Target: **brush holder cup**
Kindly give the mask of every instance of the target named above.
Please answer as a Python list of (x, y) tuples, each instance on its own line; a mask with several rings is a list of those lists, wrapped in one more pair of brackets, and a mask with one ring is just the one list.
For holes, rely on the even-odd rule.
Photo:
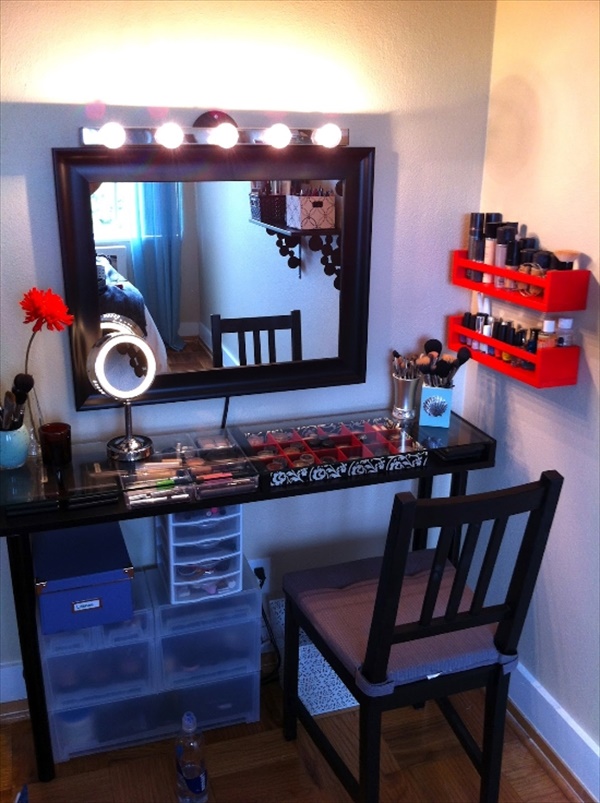
[(419, 392), (422, 384), (422, 377), (417, 377), (412, 379), (402, 378), (392, 374), (394, 398), (392, 413), (393, 418), (400, 421), (411, 421), (416, 418), (417, 412)]
[(0, 470), (7, 470), (19, 468), (24, 465), (28, 457), (29, 439), (29, 430), (27, 426), (23, 425), (19, 428), (14, 430), (0, 430)]

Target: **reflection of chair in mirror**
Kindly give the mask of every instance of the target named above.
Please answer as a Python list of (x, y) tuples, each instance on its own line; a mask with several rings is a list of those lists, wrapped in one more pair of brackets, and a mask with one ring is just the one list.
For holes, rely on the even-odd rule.
[[(223, 318), (216, 313), (211, 316), (213, 363), (214, 367), (223, 367), (223, 347), (222, 338), (223, 334), (233, 333), (237, 334), (239, 365), (244, 366), (249, 364), (246, 340), (246, 334), (252, 334), (253, 352), (253, 359), (250, 364), (277, 363), (276, 332), (280, 330), (289, 330), (291, 337), (291, 361), (297, 361), (302, 360), (301, 315), (299, 310), (293, 310), (289, 315), (229, 318)], [(264, 361), (262, 352), (263, 340), (262, 333), (266, 333), (266, 341), (268, 349), (268, 359)]]
[[(285, 575), (284, 733), (287, 739), (295, 739), (297, 716), (354, 801), (376, 803), (379, 799), (381, 724), (383, 712), (406, 706), (419, 706), (434, 699), (480, 775), (480, 803), (495, 803), (498, 799), (509, 678), (518, 661), (518, 645), (564, 479), (555, 471), (547, 471), (535, 482), (500, 491), (441, 499), (415, 499), (409, 492), (396, 494), (383, 556), (292, 572)], [(317, 721), (298, 697), (300, 627), (359, 703), (358, 778), (345, 762), (353, 752), (344, 743), (342, 755), (334, 745), (333, 731)], [(475, 721), (463, 698), (450, 702), (451, 695), (485, 688), (485, 714), (477, 739), (470, 733)], [(440, 527), (436, 549), (410, 550), (414, 530)], [(465, 785), (471, 786), (463, 799), (476, 800), (475, 778), (465, 773)], [(452, 544), (459, 539), (464, 524), (467, 531), (460, 540), (458, 560), (452, 562)]]

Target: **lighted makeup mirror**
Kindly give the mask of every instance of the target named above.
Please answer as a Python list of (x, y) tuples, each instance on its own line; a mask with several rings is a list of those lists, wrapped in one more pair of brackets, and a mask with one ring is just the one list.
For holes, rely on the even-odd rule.
[[(122, 462), (132, 462), (149, 457), (153, 452), (152, 440), (148, 437), (133, 434), (131, 407), (132, 401), (146, 392), (153, 383), (156, 373), (156, 361), (153, 352), (144, 339), (131, 331), (113, 331), (106, 334), (96, 342), (89, 352), (87, 360), (87, 372), (90, 382), (97, 391), (123, 404), (125, 412), (125, 435), (111, 439), (107, 445), (108, 456), (114, 460)], [(126, 319), (121, 319), (119, 326), (126, 330), (128, 326)], [(130, 322), (132, 331), (136, 325)]]

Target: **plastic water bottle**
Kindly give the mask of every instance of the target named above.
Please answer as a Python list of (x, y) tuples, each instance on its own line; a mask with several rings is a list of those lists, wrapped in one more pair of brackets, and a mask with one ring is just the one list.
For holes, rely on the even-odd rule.
[(208, 799), (207, 774), (205, 763), (205, 745), (203, 733), (197, 728), (197, 721), (194, 713), (188, 711), (183, 715), (181, 730), (176, 742), (177, 796), (179, 803), (207, 803)]

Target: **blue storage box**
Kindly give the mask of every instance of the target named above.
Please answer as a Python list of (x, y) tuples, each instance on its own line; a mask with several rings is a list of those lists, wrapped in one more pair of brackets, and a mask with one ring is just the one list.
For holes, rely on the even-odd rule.
[(118, 522), (39, 533), (31, 537), (41, 631), (46, 634), (129, 620), (133, 615), (132, 588), (133, 568)]

